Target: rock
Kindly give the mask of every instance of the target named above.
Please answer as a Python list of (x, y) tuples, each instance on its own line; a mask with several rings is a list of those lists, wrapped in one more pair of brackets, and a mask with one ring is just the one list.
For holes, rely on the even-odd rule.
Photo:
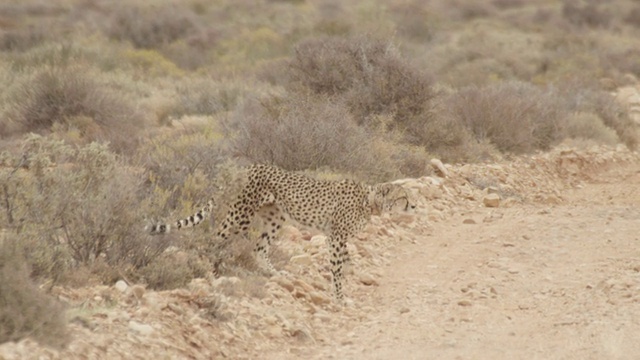
[(122, 280), (118, 280), (115, 284), (114, 287), (119, 291), (123, 293), (127, 290), (128, 286), (126, 282)]
[(449, 175), (448, 171), (442, 162), (438, 159), (433, 158), (430, 162), (438, 174), (442, 177), (448, 177)]
[(495, 194), (488, 194), (488, 195), (484, 197), (483, 202), (486, 207), (498, 207), (500, 203), (500, 197), (499, 195), (494, 193)]
[(290, 261), (292, 264), (296, 264), (304, 266), (308, 266), (312, 264), (312, 259), (310, 255), (308, 254), (300, 254), (302, 255), (298, 255), (291, 257)]
[(368, 273), (362, 273), (359, 277), (359, 281), (365, 285), (369, 286), (373, 285), (377, 285), (376, 286), (379, 284), (375, 278), (374, 277), (374, 276)]
[(139, 300), (142, 299), (146, 291), (146, 289), (141, 285), (135, 285), (131, 287), (131, 295), (132, 293), (134, 297)]
[(278, 338), (282, 336), (283, 334), (282, 329), (280, 326), (274, 325), (270, 325), (266, 330), (265, 332), (267, 337), (270, 338)]
[(472, 305), (471, 301), (467, 300), (461, 300), (456, 303), (460, 306), (464, 306), (465, 307), (470, 306)]
[(471, 218), (467, 218), (463, 220), (463, 224), (476, 224), (476, 221), (473, 219)]
[(311, 291), (309, 294), (309, 299), (312, 303), (316, 305), (320, 305), (327, 304), (331, 302), (331, 298), (318, 291)]
[(129, 329), (136, 332), (141, 334), (142, 335), (151, 335), (154, 331), (153, 327), (147, 324), (138, 323), (138, 322), (132, 320), (130, 321), (129, 322)]
[(271, 281), (273, 281), (279, 285), (283, 288), (291, 292), (293, 291), (295, 287), (293, 283), (284, 277), (282, 276), (275, 276), (271, 278)]
[(324, 235), (315, 235), (317, 236), (313, 236), (309, 241), (310, 245), (316, 247), (320, 247), (325, 246), (326, 242), (326, 236)]

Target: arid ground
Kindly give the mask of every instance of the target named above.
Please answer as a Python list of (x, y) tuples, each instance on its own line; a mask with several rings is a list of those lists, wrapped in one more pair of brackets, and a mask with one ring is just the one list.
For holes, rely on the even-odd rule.
[[(353, 262), (348, 281), (349, 302), (341, 308), (331, 300), (324, 237), (287, 228), (278, 247), (285, 260), (279, 264), (285, 274), (273, 278), (194, 280), (187, 289), (160, 292), (148, 291), (137, 285), (72, 289), (54, 288), (53, 293), (70, 304), (72, 342), (63, 351), (43, 347), (29, 339), (0, 346), (0, 359), (37, 358), (117, 358), (348, 359), (631, 359), (640, 355), (640, 253), (639, 242), (640, 160), (638, 155), (619, 148), (574, 151), (567, 149), (490, 165), (447, 166), (448, 175), (402, 181), (415, 193), (420, 207), (415, 214), (392, 214), (374, 218), (364, 234), (350, 244)], [(496, 192), (502, 200), (497, 208), (483, 205), (487, 192)]]

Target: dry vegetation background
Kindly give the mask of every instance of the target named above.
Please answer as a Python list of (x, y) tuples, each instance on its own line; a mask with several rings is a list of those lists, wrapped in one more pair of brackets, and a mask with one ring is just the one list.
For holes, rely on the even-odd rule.
[[(548, 149), (562, 142), (638, 145), (638, 132), (626, 109), (615, 102), (610, 92), (617, 86), (635, 84), (640, 73), (640, 2), (629, 0), (608, 1), (442, 0), (347, 1), (329, 0), (189, 0), (185, 1), (63, 0), (58, 1), (2, 0), (0, 4), (0, 331), (0, 343), (30, 335), (52, 345), (65, 344), (64, 319), (57, 304), (41, 291), (56, 285), (79, 286), (125, 279), (159, 289), (176, 288), (208, 273), (220, 257), (218, 249), (212, 249), (205, 232), (194, 232), (180, 245), (187, 257), (167, 251), (175, 239), (147, 237), (142, 228), (151, 221), (187, 214), (230, 181), (234, 165), (249, 162), (273, 163), (286, 169), (323, 172), (327, 176), (350, 176), (369, 182), (424, 175), (432, 156), (447, 162), (479, 162)], [(250, 268), (244, 250), (229, 254), (238, 268)]]

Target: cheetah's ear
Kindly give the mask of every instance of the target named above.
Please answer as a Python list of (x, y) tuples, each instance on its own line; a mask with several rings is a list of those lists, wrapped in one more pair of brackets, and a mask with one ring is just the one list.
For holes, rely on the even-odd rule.
[(381, 192), (380, 190), (382, 196), (387, 196), (391, 191), (393, 186), (392, 184), (384, 183), (386, 184), (382, 184), (381, 188)]

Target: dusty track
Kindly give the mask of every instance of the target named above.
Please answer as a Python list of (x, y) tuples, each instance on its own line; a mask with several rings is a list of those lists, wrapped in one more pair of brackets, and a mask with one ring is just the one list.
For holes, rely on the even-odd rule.
[[(373, 310), (365, 320), (355, 323), (326, 340), (326, 346), (312, 347), (298, 354), (318, 358), (358, 359), (636, 359), (640, 357), (640, 205), (640, 164), (629, 164), (610, 169), (574, 190), (564, 191), (565, 203), (552, 206), (518, 206), (506, 209), (480, 208), (435, 224), (432, 233), (412, 243), (401, 242), (380, 286), (370, 294), (370, 299), (358, 304)], [(463, 224), (464, 219), (474, 219), (477, 224)]]

